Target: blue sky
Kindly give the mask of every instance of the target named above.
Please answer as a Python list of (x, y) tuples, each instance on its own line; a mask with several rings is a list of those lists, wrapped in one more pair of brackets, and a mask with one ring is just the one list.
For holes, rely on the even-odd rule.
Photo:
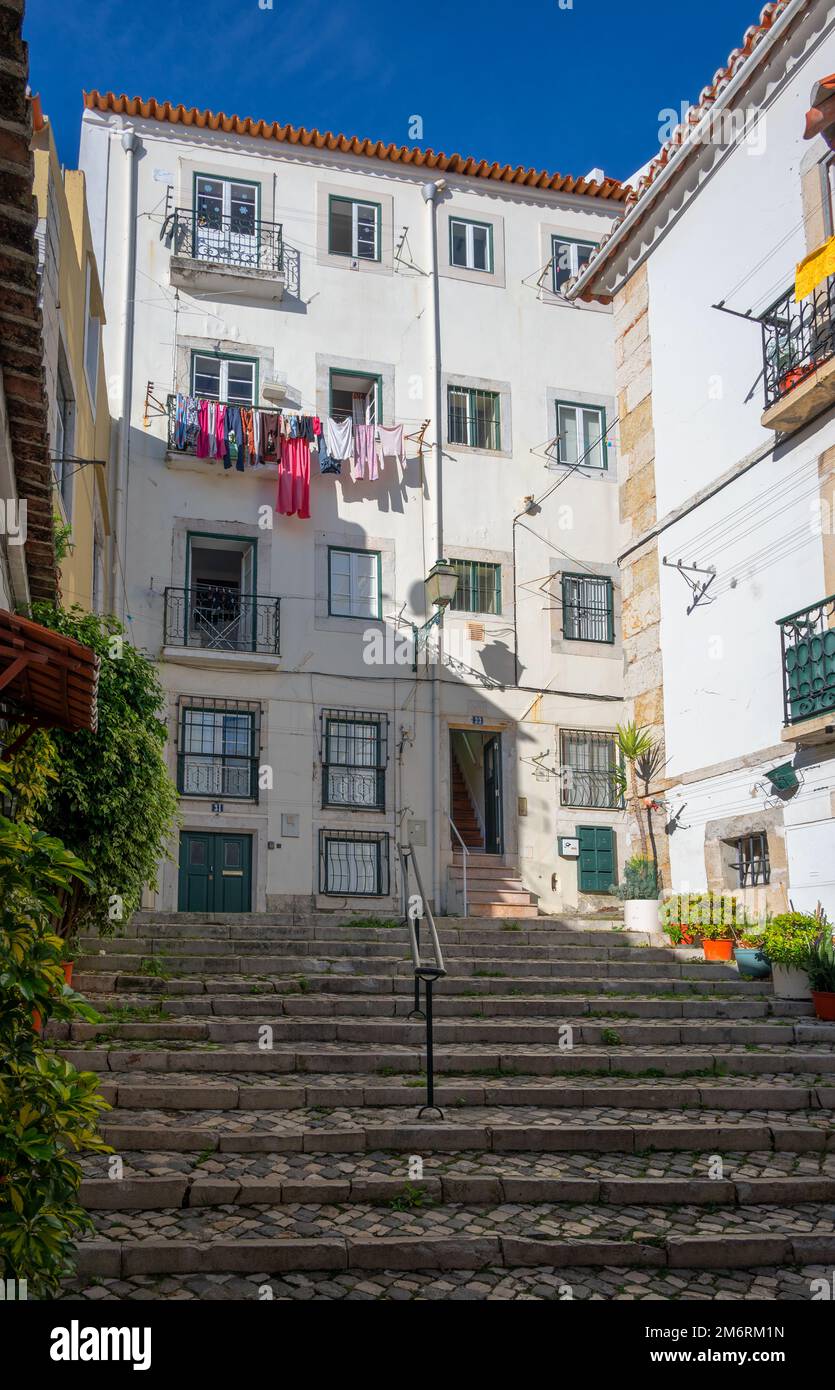
[(259, 0), (201, 0), (196, 6), (161, 0), (27, 0), (25, 31), (30, 47), (31, 81), (54, 125), (63, 162), (77, 162), (82, 89), (94, 87), (408, 144), (410, 116), (423, 119), (424, 147), (579, 175), (596, 166), (624, 178), (656, 151), (660, 110), (694, 100), (759, 13), (761, 0), (700, 0), (699, 5), (651, 0), (466, 0), (417, 6), (385, 0), (366, 0), (358, 6), (328, 0), (272, 0), (272, 8), (259, 8)]

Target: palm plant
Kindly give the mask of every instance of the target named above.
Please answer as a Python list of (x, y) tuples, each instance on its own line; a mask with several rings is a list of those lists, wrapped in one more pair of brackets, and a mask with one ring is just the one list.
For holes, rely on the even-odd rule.
[(616, 727), (617, 744), (621, 757), (621, 764), (616, 773), (617, 782), (622, 796), (632, 808), (641, 839), (642, 857), (651, 857), (658, 886), (661, 887), (657, 846), (653, 821), (653, 800), (651, 788), (665, 764), (662, 746), (656, 742), (648, 729), (633, 722)]

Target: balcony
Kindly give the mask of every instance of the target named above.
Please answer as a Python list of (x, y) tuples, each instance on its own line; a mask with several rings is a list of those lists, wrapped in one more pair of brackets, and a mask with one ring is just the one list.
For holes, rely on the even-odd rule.
[(817, 744), (835, 741), (835, 594), (817, 604), (780, 620), (784, 682), (784, 719), (783, 740), (799, 744)]
[(199, 584), (191, 588), (166, 587), (164, 598), (164, 658), (193, 664), (230, 666), (245, 669), (259, 666), (275, 669), (280, 649), (280, 600), (276, 597), (245, 594), (232, 586)]
[(171, 215), (165, 238), (171, 250), (170, 279), (171, 285), (191, 291), (248, 293), (256, 299), (281, 300), (286, 286), (283, 225), (252, 218), (249, 210), (242, 214), (222, 215), (213, 211), (196, 212), (190, 209), (176, 209)]
[(797, 429), (835, 401), (835, 277), (830, 277), (805, 299), (797, 304), (792, 287), (762, 318), (764, 374), (766, 408), (762, 418), (763, 427), (786, 433)]

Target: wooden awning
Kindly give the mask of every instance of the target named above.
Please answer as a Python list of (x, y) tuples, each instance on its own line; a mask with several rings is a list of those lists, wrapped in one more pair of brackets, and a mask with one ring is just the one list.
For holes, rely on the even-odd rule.
[(0, 609), (0, 702), (5, 708), (6, 717), (17, 719), (26, 726), (25, 733), (3, 752), (7, 755), (37, 728), (59, 728), (72, 732), (84, 730), (95, 732), (97, 725), (97, 697), (99, 658), (91, 649), (66, 636), (30, 620)]

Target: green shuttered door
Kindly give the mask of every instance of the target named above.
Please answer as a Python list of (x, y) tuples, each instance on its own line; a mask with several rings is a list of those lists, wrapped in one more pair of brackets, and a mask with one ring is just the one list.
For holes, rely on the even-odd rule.
[(612, 884), (616, 882), (616, 845), (614, 831), (609, 827), (589, 826), (579, 826), (576, 831), (579, 842), (578, 886), (581, 892), (590, 893), (608, 893)]

